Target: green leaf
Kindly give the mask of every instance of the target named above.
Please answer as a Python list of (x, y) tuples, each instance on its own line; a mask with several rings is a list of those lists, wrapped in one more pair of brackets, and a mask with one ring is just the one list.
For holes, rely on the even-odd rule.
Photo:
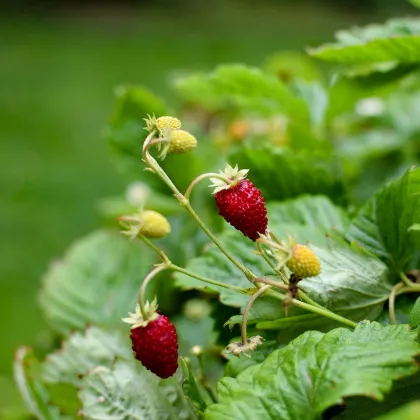
[[(418, 400), (407, 404), (394, 410), (389, 413), (382, 416), (376, 418), (375, 420), (402, 420), (400, 419), (409, 420), (418, 420), (420, 417), (420, 400)], [(420, 7), (420, 1), (419, 4)]]
[(410, 3), (414, 6), (418, 8), (420, 8), (420, 0), (409, 0)]
[(83, 417), (91, 420), (112, 420), (116, 419), (145, 420), (179, 420), (196, 419), (194, 412), (174, 379), (161, 380), (135, 361), (117, 360), (112, 368), (101, 366), (95, 368), (83, 378), (82, 385), (78, 395), (83, 403)]
[(420, 238), (417, 233), (409, 230), (410, 227), (420, 222), (420, 214), (418, 210), (420, 206), (420, 169), (410, 169), (404, 176), (389, 183), (372, 197), (361, 210), (350, 226), (348, 233), (348, 238), (357, 242), (383, 260), (393, 269), (398, 272), (410, 266), (410, 261), (414, 258), (420, 247)]
[[(380, 401), (361, 396), (345, 398), (345, 405), (331, 407), (324, 415), (327, 418), (334, 418), (334, 420), (370, 420), (384, 414), (389, 412), (399, 406), (418, 399), (420, 388), (420, 373), (418, 372), (415, 374), (395, 381), (391, 391), (384, 400)], [(338, 415), (328, 416), (334, 414), (335, 411)]]
[[(167, 114), (167, 108), (161, 99), (145, 88), (140, 86), (119, 86), (116, 90), (116, 103), (114, 111), (109, 123), (104, 132), (106, 138), (111, 145), (114, 152), (117, 158), (117, 162), (122, 168), (131, 167), (138, 168), (141, 164), (142, 146), (147, 134), (144, 129), (146, 125), (144, 119), (149, 115), (163, 116)], [(135, 172), (140, 172), (137, 168)]]
[(61, 349), (47, 356), (42, 366), (42, 378), (45, 382), (52, 383), (69, 383), (79, 387), (81, 380), (81, 376), (87, 373), (98, 365), (111, 367), (116, 357), (131, 359), (132, 355), (131, 346), (128, 339), (128, 330), (125, 338), (120, 331), (106, 331), (96, 327), (88, 327), (84, 333), (76, 332), (70, 335), (63, 344)]
[[(268, 205), (269, 228), (281, 238), (287, 235), (297, 235), (299, 242), (312, 241), (318, 245), (312, 247), (320, 259), (322, 269), (319, 276), (302, 281), (302, 288), (317, 302), (354, 320), (374, 319), (379, 315), (392, 287), (388, 275), (388, 267), (375, 257), (341, 241), (326, 240), (325, 235), (338, 233), (347, 226), (347, 219), (340, 208), (335, 208), (325, 197), (304, 197), (296, 200)], [(225, 258), (215, 246), (207, 249), (203, 256), (190, 260), (187, 266), (189, 270), (206, 277), (216, 279), (227, 284), (243, 287), (250, 287), (250, 283), (244, 278), (242, 273)], [(220, 239), (229, 250), (257, 275), (273, 275), (271, 269), (262, 258), (254, 254), (254, 244), (247, 240), (228, 225), (227, 230)], [(194, 279), (177, 273), (175, 277), (178, 285), (185, 289), (195, 288), (201, 290), (208, 290), (220, 293), (220, 300), (226, 305), (243, 307), (249, 299), (249, 296), (239, 294), (230, 290), (206, 285)], [(257, 320), (259, 327), (268, 326), (261, 321), (272, 321), (285, 317), (280, 303), (272, 298), (262, 297), (255, 302), (249, 320)], [(292, 308), (289, 317), (308, 313)], [(308, 326), (308, 319), (298, 317), (297, 324)]]
[(122, 317), (134, 308), (137, 292), (143, 278), (148, 271), (153, 260), (150, 251), (143, 245), (129, 240), (116, 232), (98, 231), (78, 241), (71, 247), (62, 260), (54, 262), (44, 278), (40, 299), (41, 306), (48, 321), (53, 328), (61, 333), (67, 334), (72, 330), (82, 330), (89, 323), (100, 325), (119, 325)]
[(420, 325), (420, 296), (416, 301), (414, 305), (410, 314), (409, 323), (412, 329), (413, 328), (414, 329), (419, 327)]
[(16, 353), (14, 365), (14, 372), (15, 380), (26, 406), (32, 415), (41, 420), (70, 420), (69, 417), (62, 416), (58, 407), (52, 407), (49, 403), (49, 395), (47, 390), (38, 377), (36, 370), (38, 363), (31, 350), (25, 347), (21, 347)]
[(357, 27), (347, 31), (339, 31), (336, 35), (337, 43), (333, 44), (328, 44), (317, 48), (309, 49), (310, 55), (323, 60), (341, 63), (350, 64), (368, 62), (389, 62), (394, 61), (402, 63), (414, 63), (420, 61), (420, 19), (394, 19), (389, 21), (383, 25), (370, 25), (363, 28)]
[(374, 322), (362, 321), (353, 332), (342, 328), (336, 329), (326, 334), (310, 331), (305, 333), (284, 348), (275, 351), (261, 364), (247, 369), (235, 379), (225, 378), (219, 382), (219, 403), (211, 406), (205, 412), (206, 420), (241, 419), (255, 418), (261, 420), (277, 418), (310, 420), (319, 418), (327, 408), (342, 403), (345, 396), (362, 395), (381, 401), (396, 379), (414, 374), (419, 370), (413, 358), (420, 353), (420, 346), (414, 340), (408, 326), (390, 326), (384, 327)]
[(347, 230), (350, 221), (345, 212), (340, 208), (336, 206), (325, 196), (312, 196), (306, 195), (299, 198), (280, 203), (274, 202), (267, 203), (267, 209), (269, 217), (269, 228), (277, 235), (284, 238), (288, 236), (294, 237), (297, 241), (302, 242), (310, 241), (312, 243), (318, 245), (326, 245), (328, 236), (340, 235)]
[(359, 86), (366, 89), (379, 88), (399, 81), (406, 76), (419, 69), (419, 63), (380, 62), (378, 63), (366, 63), (354, 65), (343, 72), (344, 76), (348, 78)]
[(222, 109), (239, 108), (270, 115), (281, 113), (285, 114), (293, 120), (307, 126), (309, 125), (309, 115), (304, 101), (293, 94), (281, 81), (257, 68), (243, 65), (237, 64), (233, 65), (223, 65), (216, 68), (213, 72), (206, 74), (197, 73), (187, 77), (177, 79), (174, 84), (178, 92), (184, 99), (190, 103), (201, 105), (212, 110)]
[(270, 146), (272, 147), (242, 148), (241, 151), (230, 156), (228, 161), (233, 165), (238, 164), (240, 168), (250, 169), (249, 178), (261, 191), (266, 200), (283, 200), (305, 194), (321, 194), (326, 195), (339, 202), (345, 202), (345, 190), (337, 158), (326, 156), (325, 152), (317, 152), (313, 150), (303, 150), (297, 152)]

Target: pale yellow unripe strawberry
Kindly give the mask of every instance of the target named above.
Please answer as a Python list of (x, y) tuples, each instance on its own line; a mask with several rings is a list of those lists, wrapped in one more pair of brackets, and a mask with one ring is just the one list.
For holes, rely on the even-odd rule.
[(287, 266), (292, 272), (296, 277), (303, 278), (311, 277), (316, 276), (320, 273), (321, 269), (320, 262), (318, 258), (312, 250), (306, 246), (301, 244), (297, 244), (293, 246), (291, 258), (287, 261)]
[(195, 137), (190, 133), (186, 131), (182, 130), (172, 130), (169, 136), (169, 145), (167, 153), (175, 153), (180, 154), (189, 152), (195, 149), (197, 145), (197, 141)]
[(181, 121), (178, 119), (174, 117), (168, 116), (163, 116), (156, 119), (155, 124), (156, 127), (160, 132), (164, 132), (166, 130), (177, 130), (181, 128)]
[(140, 214), (139, 221), (140, 222), (139, 229), (139, 233), (147, 237), (152, 238), (160, 238), (165, 236), (170, 233), (171, 227), (168, 221), (164, 216), (159, 213), (155, 211), (149, 210), (145, 210)]

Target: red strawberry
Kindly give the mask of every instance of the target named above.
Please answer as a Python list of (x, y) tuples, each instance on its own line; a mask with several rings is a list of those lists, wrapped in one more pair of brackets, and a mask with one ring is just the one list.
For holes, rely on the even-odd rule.
[(261, 195), (260, 191), (248, 180), (244, 178), (248, 171), (239, 171), (237, 167), (233, 168), (228, 165), (225, 172), (220, 174), (227, 178), (231, 183), (227, 183), (219, 179), (213, 178), (213, 185), (217, 187), (215, 198), (219, 213), (225, 220), (249, 238), (254, 241), (259, 238), (259, 234), (265, 234), (267, 229), (268, 222), (264, 199)]
[(167, 317), (163, 315), (159, 315), (157, 319), (150, 322), (145, 327), (140, 326), (131, 330), (131, 334), (132, 348), (136, 358), (149, 370), (158, 376), (164, 379), (170, 377), (176, 372), (178, 365), (178, 346), (176, 329)]
[(146, 321), (142, 314), (139, 305), (137, 305), (135, 313), (130, 313), (128, 318), (123, 318), (123, 321), (132, 325), (130, 337), (135, 358), (141, 362), (147, 369), (163, 379), (170, 377), (176, 372), (178, 365), (178, 348), (177, 335), (175, 327), (167, 317), (156, 312), (157, 307), (156, 302), (146, 302), (145, 309)]

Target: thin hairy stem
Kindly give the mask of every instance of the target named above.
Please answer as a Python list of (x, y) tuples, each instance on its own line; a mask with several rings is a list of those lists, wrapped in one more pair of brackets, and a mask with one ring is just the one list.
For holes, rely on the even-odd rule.
[(192, 181), (188, 187), (184, 195), (184, 197), (188, 200), (193, 189), (195, 185), (196, 185), (201, 181), (208, 178), (217, 178), (229, 183), (229, 180), (223, 175), (216, 173), (206, 173), (199, 176)]
[(404, 284), (405, 283), (401, 282), (397, 284), (392, 288), (389, 298), (389, 314), (392, 324), (397, 324), (395, 309), (395, 300), (397, 293), (398, 290), (404, 287)]
[(271, 286), (269, 285), (265, 285), (256, 291), (252, 297), (251, 297), (244, 310), (241, 326), (241, 340), (243, 345), (247, 345), (247, 318), (251, 308), (256, 299), (268, 290)]
[(170, 263), (169, 259), (168, 258), (164, 251), (160, 249), (149, 239), (145, 236), (139, 233), (138, 236), (138, 237), (146, 243), (153, 251), (157, 253), (157, 254), (161, 259), (164, 264), (169, 265)]
[(161, 264), (161, 265), (156, 266), (145, 278), (140, 288), (139, 299), (140, 310), (143, 318), (143, 320), (147, 320), (148, 316), (146, 312), (145, 307), (144, 297), (147, 286), (152, 279), (160, 272), (165, 270), (169, 267), (165, 264)]
[[(296, 306), (306, 310), (313, 313), (317, 314), (341, 323), (348, 326), (352, 328), (356, 327), (357, 323), (356, 323), (341, 316), (336, 314), (333, 312), (321, 307), (311, 305), (296, 299), (291, 299), (291, 303)], [(282, 294), (273, 290), (267, 290), (266, 294), (281, 301), (284, 301), (286, 297)], [(267, 279), (259, 280), (265, 284)], [(266, 282), (270, 285), (271, 283)]]
[(175, 265), (171, 263), (168, 267), (172, 270), (182, 273), (190, 277), (194, 278), (210, 285), (220, 287), (234, 291), (243, 294), (249, 295), (248, 289), (242, 288), (237, 286), (231, 285), (221, 282), (208, 278), (202, 276)]

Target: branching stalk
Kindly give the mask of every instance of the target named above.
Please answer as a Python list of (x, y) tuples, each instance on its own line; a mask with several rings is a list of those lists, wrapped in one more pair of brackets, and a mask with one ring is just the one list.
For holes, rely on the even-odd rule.
[(252, 281), (257, 276), (254, 274), (231, 254), (209, 229), (196, 213), (193, 209), (188, 200), (180, 192), (155, 159), (149, 153), (148, 149), (153, 143), (152, 139), (156, 133), (152, 131), (147, 138), (143, 146), (143, 158), (146, 163), (168, 186), (173, 192), (175, 196), (180, 203), (190, 214), (203, 231), (206, 233), (213, 242), (228, 259), (239, 269), (244, 273), (248, 280)]
[[(325, 308), (309, 304), (296, 299), (291, 299), (291, 303), (295, 306), (325, 317), (341, 323), (350, 327), (355, 328), (357, 323), (347, 319)], [(269, 290), (265, 293), (272, 297), (281, 301), (284, 301), (286, 297), (282, 294), (273, 290)], [(274, 286), (280, 288), (286, 287), (283, 284), (275, 282), (271, 280), (263, 278), (259, 278), (258, 281), (259, 282)]]

